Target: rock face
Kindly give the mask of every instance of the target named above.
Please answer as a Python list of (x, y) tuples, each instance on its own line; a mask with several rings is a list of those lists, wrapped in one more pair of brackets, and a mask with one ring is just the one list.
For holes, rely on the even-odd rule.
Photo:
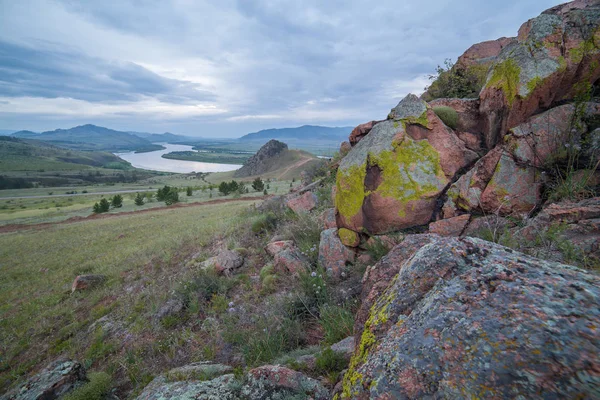
[[(372, 121), (365, 123), (361, 124), (354, 128), (349, 137), (350, 146), (356, 145), (363, 137), (367, 135), (376, 124), (383, 121)], [(351, 149), (345, 146), (344, 153), (346, 153)], [(342, 147), (340, 150), (342, 153)]]
[[(600, 360), (598, 327), (600, 323), (600, 277), (569, 266), (535, 259), (495, 244), (476, 239), (443, 238), (433, 235), (413, 235), (397, 246), (377, 264), (365, 282), (362, 306), (357, 318), (357, 347), (344, 380), (343, 398), (361, 399), (468, 398), (597, 398), (600, 380), (596, 371)], [(392, 280), (381, 281), (384, 276), (394, 276)]]
[(268, 166), (263, 162), (267, 159), (275, 157), (284, 151), (288, 149), (288, 147), (285, 143), (272, 139), (260, 148), (258, 152), (244, 163), (243, 167), (239, 169), (234, 173), (234, 177), (240, 178), (245, 177), (259, 175), (267, 172)]
[(436, 199), (451, 181), (457, 172), (474, 161), (478, 155), (467, 148), (454, 132), (445, 126), (426, 103), (413, 95), (408, 95), (391, 112), (388, 120), (376, 124), (366, 137), (359, 141), (341, 162), (337, 173), (336, 194), (337, 225), (358, 232), (377, 234), (429, 223), (436, 205)]
[(78, 362), (70, 360), (59, 360), (49, 364), (46, 368), (19, 387), (1, 397), (2, 400), (51, 400), (60, 398), (72, 390), (82, 385), (86, 382), (86, 372), (82, 365)]
[(73, 292), (86, 290), (91, 289), (97, 287), (101, 285), (106, 281), (106, 277), (104, 275), (90, 274), (85, 275), (81, 275), (77, 276), (72, 285), (71, 291)]
[(321, 231), (318, 260), (320, 265), (327, 271), (328, 275), (335, 279), (339, 279), (347, 264), (354, 262), (355, 256), (355, 252), (343, 244), (338, 235), (338, 230), (334, 228)]
[(459, 65), (468, 66), (482, 64), (488, 64), (494, 61), (505, 47), (516, 42), (516, 38), (509, 38), (504, 37), (494, 40), (486, 41), (476, 44), (475, 44), (468, 49), (458, 58), (457, 63)]
[(587, 0), (577, 0), (550, 9), (523, 24), (519, 30), (517, 41), (509, 44), (503, 48), (490, 70), (484, 87), (480, 95), (481, 102), (480, 111), (484, 118), (484, 132), (486, 147), (490, 149), (497, 144), (507, 130), (525, 121), (536, 112), (549, 108), (562, 99), (573, 99), (579, 87), (578, 82), (594, 83), (600, 76), (598, 65), (600, 61), (600, 5), (597, 1)]

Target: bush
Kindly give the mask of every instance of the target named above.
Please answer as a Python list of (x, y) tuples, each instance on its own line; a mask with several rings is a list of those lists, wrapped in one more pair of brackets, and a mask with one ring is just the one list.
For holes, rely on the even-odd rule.
[(104, 398), (106, 394), (110, 391), (112, 379), (111, 376), (103, 372), (98, 372), (96, 373), (89, 373), (88, 376), (89, 382), (82, 386), (75, 389), (63, 397), (63, 400), (100, 400)]
[(111, 204), (113, 208), (118, 208), (122, 207), (123, 203), (123, 198), (121, 195), (117, 194), (111, 198)]
[(141, 193), (137, 193), (134, 200), (135, 205), (140, 206), (144, 205), (144, 197)]
[(264, 183), (260, 177), (258, 177), (253, 181), (252, 186), (252, 188), (257, 192), (263, 191), (265, 186)]
[(438, 117), (449, 127), (456, 130), (458, 123), (458, 114), (453, 108), (445, 106), (439, 106), (437, 107), (433, 107), (433, 110)]
[(319, 321), (324, 333), (324, 342), (329, 345), (334, 344), (347, 337), (353, 334), (354, 316), (350, 310), (344, 307), (328, 304), (326, 304), (320, 307), (319, 312), (320, 316)]
[(483, 86), (487, 75), (488, 65), (484, 64), (480, 65), (465, 66), (453, 64), (450, 59), (446, 59), (443, 66), (437, 66), (435, 74), (428, 76), (432, 83), (426, 89), (424, 100), (429, 101), (438, 98), (473, 98), (477, 97)]
[(171, 205), (179, 201), (179, 192), (176, 187), (172, 187), (165, 185), (162, 189), (158, 189), (156, 197), (158, 201), (164, 201), (166, 205)]
[(110, 204), (107, 199), (103, 198), (99, 202), (95, 203), (93, 207), (93, 212), (96, 213), (101, 213), (108, 212), (110, 208)]
[(191, 196), (193, 195), (193, 191), (192, 187), (189, 187), (189, 185), (186, 189), (186, 194), (187, 196)]

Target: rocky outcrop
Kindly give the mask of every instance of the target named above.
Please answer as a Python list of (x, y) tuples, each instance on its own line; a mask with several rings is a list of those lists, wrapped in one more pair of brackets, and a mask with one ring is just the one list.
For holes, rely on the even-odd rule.
[(516, 38), (509, 38), (504, 37), (494, 40), (486, 41), (479, 43), (473, 45), (462, 54), (458, 59), (456, 64), (462, 66), (466, 67), (474, 65), (489, 64), (495, 60), (504, 48), (516, 42)]
[(312, 210), (317, 207), (318, 198), (312, 191), (307, 191), (300, 195), (291, 197), (286, 200), (286, 205), (291, 209), (297, 214), (300, 215), (308, 212)]
[(87, 381), (85, 369), (79, 362), (70, 360), (57, 360), (49, 365), (39, 373), (34, 376), (25, 383), (14, 390), (1, 397), (2, 400), (50, 400), (59, 399), (72, 390), (82, 385)]
[(595, 398), (598, 394), (597, 366), (600, 362), (600, 338), (595, 331), (600, 324), (600, 277), (569, 266), (536, 259), (495, 244), (472, 238), (444, 238), (433, 235), (413, 235), (397, 246), (375, 266), (366, 279), (363, 291), (363, 303), (357, 318), (357, 346), (344, 380), (342, 398), (353, 399), (412, 398)]
[(329, 398), (329, 393), (319, 382), (299, 372), (284, 367), (268, 365), (253, 369), (242, 379), (238, 379), (231, 373), (232, 367), (216, 364), (201, 364), (178, 368), (156, 378), (149, 384), (137, 398), (137, 400), (200, 399), (208, 399), (231, 400), (237, 399), (260, 400), (269, 400), (295, 398), (311, 398), (317, 400), (324, 400)]
[(551, 107), (561, 100), (574, 98), (581, 87), (580, 82), (593, 83), (600, 78), (600, 28), (600, 5), (597, 1), (587, 0), (577, 0), (550, 9), (523, 24), (519, 30), (517, 41), (508, 45), (503, 49), (490, 69), (486, 83), (480, 94), (481, 105), (480, 110), (483, 117), (485, 142), (488, 149), (493, 148), (510, 128), (520, 124), (536, 113)]
[(451, 129), (445, 126), (426, 103), (413, 95), (408, 95), (391, 112), (388, 120), (376, 124), (366, 137), (359, 141), (341, 162), (337, 173), (336, 194), (337, 225), (358, 232), (377, 234), (429, 223), (433, 214), (438, 196), (442, 193), (458, 171), (472, 163), (478, 155), (467, 148)]
[[(361, 124), (354, 128), (349, 137), (350, 146), (355, 146), (363, 137), (367, 135), (376, 124), (383, 121), (372, 121), (365, 123)], [(340, 153), (347, 153), (351, 149), (347, 147), (344, 148), (340, 147)], [(342, 146), (344, 145), (342, 142)]]
[(235, 171), (234, 177), (239, 178), (260, 175), (266, 173), (270, 168), (266, 161), (277, 156), (288, 149), (288, 147), (285, 143), (272, 139), (260, 148), (257, 153), (247, 160), (241, 168)]

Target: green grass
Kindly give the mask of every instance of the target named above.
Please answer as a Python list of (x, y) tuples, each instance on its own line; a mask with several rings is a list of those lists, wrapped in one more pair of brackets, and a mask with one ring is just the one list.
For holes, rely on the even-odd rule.
[[(156, 310), (166, 294), (184, 281), (189, 281), (191, 277), (183, 277), (185, 270), (177, 269), (168, 272), (163, 270), (179, 264), (173, 260), (212, 240), (213, 236), (230, 229), (240, 211), (248, 207), (248, 202), (162, 210), (150, 214), (128, 215), (118, 218), (95, 220), (63, 225), (55, 225), (46, 229), (0, 234), (0, 317), (0, 346), (2, 353), (0, 368), (0, 391), (35, 366), (40, 366), (60, 352), (79, 359), (89, 359), (91, 365), (120, 349), (108, 348), (85, 331), (94, 319), (92, 309), (106, 307), (105, 303), (114, 303), (116, 298), (120, 298), (112, 313), (126, 316), (133, 325), (130, 329), (144, 329), (148, 321), (137, 317)], [(81, 294), (70, 295), (70, 286), (75, 276), (82, 273), (105, 274), (108, 278), (107, 284), (99, 289)], [(123, 295), (126, 285), (138, 285), (138, 281), (143, 283), (144, 291), (136, 295)], [(166, 340), (154, 350), (165, 354), (174, 345)], [(56, 348), (48, 347), (53, 343)]]

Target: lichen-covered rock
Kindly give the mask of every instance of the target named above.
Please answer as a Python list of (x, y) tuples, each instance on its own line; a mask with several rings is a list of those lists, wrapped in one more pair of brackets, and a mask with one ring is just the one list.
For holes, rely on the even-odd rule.
[(340, 228), (338, 231), (338, 235), (341, 241), (345, 246), (352, 247), (357, 247), (360, 243), (360, 238), (359, 234), (351, 230), (344, 228)]
[(289, 398), (298, 398), (295, 396), (308, 396), (315, 400), (325, 400), (329, 399), (329, 392), (320, 382), (301, 373), (278, 365), (265, 365), (249, 371), (247, 384), (242, 388), (242, 394), (250, 399), (260, 399), (271, 400)]
[(146, 386), (142, 392), (137, 398), (137, 400), (195, 400), (199, 399), (208, 400), (236, 400), (240, 398), (239, 393), (241, 385), (235, 378), (233, 374), (227, 374), (208, 380), (176, 380), (170, 381), (164, 375), (154, 379), (150, 384)]
[(321, 231), (320, 239), (318, 259), (320, 265), (327, 271), (328, 275), (335, 279), (339, 279), (347, 264), (354, 262), (355, 256), (355, 252), (351, 249), (345, 246), (340, 239), (337, 233), (337, 229), (333, 228)]
[(492, 63), (505, 47), (515, 42), (517, 38), (511, 37), (512, 38), (503, 37), (498, 39), (481, 42), (473, 45), (460, 56), (457, 61), (457, 65), (463, 66), (467, 66), (486, 64)]
[(600, 76), (600, 3), (592, 0), (577, 0), (549, 9), (521, 26), (517, 40), (504, 48), (489, 71), (486, 83), (480, 94), (481, 103), (480, 110), (484, 118), (484, 135), (487, 148), (492, 149), (508, 130), (523, 122), (540, 110), (548, 108), (560, 100), (574, 98), (581, 82), (594, 83)]
[(337, 175), (336, 194), (337, 225), (358, 232), (378, 234), (429, 223), (436, 205), (437, 198), (459, 170), (473, 162), (478, 155), (467, 148), (451, 129), (445, 126), (426, 103), (413, 95), (408, 95), (390, 112), (389, 119), (374, 126), (367, 136), (356, 144), (340, 164)]
[(58, 399), (74, 389), (82, 385), (87, 381), (85, 369), (79, 362), (70, 360), (57, 360), (46, 367), (46, 368), (12, 391), (0, 397), (3, 400), (51, 400)]
[(297, 274), (302, 271), (309, 267), (308, 261), (298, 248), (294, 247), (291, 247), (278, 252), (274, 258), (274, 269), (278, 272), (284, 274)]
[(274, 257), (281, 251), (295, 247), (295, 245), (293, 241), (289, 240), (278, 240), (276, 241), (272, 241), (265, 246), (265, 250), (270, 256)]
[(106, 280), (106, 276), (98, 274), (88, 274), (86, 275), (80, 275), (76, 277), (72, 285), (71, 291), (73, 292), (86, 290), (94, 288), (99, 286), (103, 284)]
[(298, 196), (294, 196), (286, 200), (286, 205), (291, 209), (297, 214), (301, 214), (306, 213), (312, 210), (317, 207), (318, 200), (316, 195), (311, 191), (307, 191), (302, 194)]
[(472, 238), (444, 238), (434, 235), (414, 235), (406, 239), (379, 262), (374, 270), (386, 271), (384, 275), (395, 277), (382, 283), (369, 276), (365, 286), (367, 293), (357, 318), (357, 347), (344, 378), (343, 398), (364, 399), (470, 398), (598, 398), (600, 382), (597, 370), (600, 360), (598, 327), (600, 323), (600, 277), (570, 266), (536, 259), (495, 244)]
[[(351, 146), (355, 146), (360, 140), (368, 134), (375, 125), (383, 121), (371, 121), (366, 123), (361, 124), (354, 128), (349, 137), (349, 142)], [(347, 149), (348, 151), (351, 149)]]
[(469, 222), (470, 218), (470, 214), (464, 214), (458, 216), (433, 222), (429, 224), (429, 232), (433, 234), (438, 234), (442, 236), (460, 236)]

